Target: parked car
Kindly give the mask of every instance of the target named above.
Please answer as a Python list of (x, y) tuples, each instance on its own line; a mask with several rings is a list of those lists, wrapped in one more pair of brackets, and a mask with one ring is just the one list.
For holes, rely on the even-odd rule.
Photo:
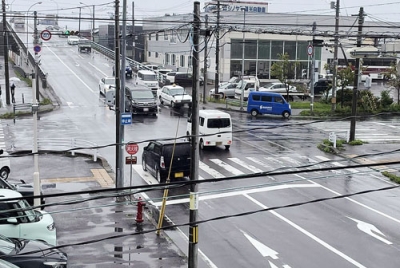
[[(187, 141), (182, 141), (151, 141), (144, 149), (142, 156), (142, 167), (144, 171), (148, 171), (161, 183), (165, 183), (170, 173), (170, 180), (172, 181), (186, 177), (190, 175), (191, 149), (191, 144)], [(171, 172), (168, 171), (171, 166)]]
[[(34, 204), (34, 199), (31, 197), (34, 196), (34, 189), (32, 184), (26, 184), (24, 180), (22, 180), (19, 182), (14, 182), (5, 180), (1, 178), (0, 179), (0, 189), (8, 189), (16, 191), (20, 193), (26, 199), (29, 204), (29, 205), (33, 206)], [(41, 205), (45, 205), (45, 198), (41, 196)], [(43, 195), (42, 191), (40, 195)]]
[(251, 114), (254, 118), (258, 115), (266, 114), (281, 115), (285, 118), (289, 118), (291, 114), (291, 105), (288, 103), (286, 101), (281, 94), (273, 92), (258, 92), (254, 91), (250, 92), (247, 106), (247, 112)]
[(4, 150), (2, 149), (0, 149), (0, 157), (0, 178), (4, 179), (5, 181), (8, 178), (11, 170), (10, 169), (10, 161), (7, 155), (3, 155), (4, 154)]
[(38, 240), (33, 240), (13, 238), (8, 238), (0, 234), (0, 251), (1, 259), (9, 262), (21, 268), (43, 268), (56, 267), (58, 268), (67, 267), (67, 254), (59, 249), (49, 249), (53, 246)]
[(0, 259), (0, 268), (19, 268), (19, 267), (7, 261)]
[[(129, 63), (130, 62), (126, 61), (125, 66), (125, 76), (128, 77), (132, 78), (133, 74), (133, 72), (132, 68)], [(113, 63), (112, 70), (113, 76), (117, 75), (115, 73), (115, 66)], [(122, 64), (121, 65), (122, 67)]]
[(220, 87), (225, 85), (228, 84), (235, 84), (237, 85), (240, 81), (241, 79), (239, 77), (233, 76), (235, 77), (231, 77), (228, 81), (219, 83), (219, 85)]
[(243, 90), (243, 100), (246, 101), (247, 101), (248, 97), (250, 91), (257, 91), (258, 89), (258, 82), (254, 80), (241, 80), (235, 89), (235, 98), (237, 99), (241, 99), (242, 92)]
[(116, 85), (115, 77), (103, 77), (99, 82), (99, 92), (105, 96), (107, 92), (107, 91), (111, 90), (115, 90), (115, 83)]
[[(235, 91), (237, 84), (235, 83), (229, 83), (221, 85), (220, 85), (218, 89), (218, 94), (222, 95), (221, 96), (221, 98), (234, 98), (235, 96)], [(215, 88), (214, 88), (210, 90), (209, 93), (211, 95), (215, 94)]]
[(166, 75), (166, 84), (171, 84), (175, 83), (175, 78), (176, 72), (168, 72)]
[[(23, 199), (21, 194), (13, 190), (5, 189), (0, 189), (0, 233), (12, 238), (33, 239), (44, 241), (51, 245), (56, 246), (57, 242), (56, 229), (52, 216), (44, 211), (35, 210)], [(10, 199), (12, 198), (20, 198), (13, 200), (5, 201), (6, 199)]]
[(149, 114), (157, 116), (158, 110), (157, 100), (152, 91), (152, 90), (144, 86), (137, 86), (139, 87), (130, 88), (126, 87), (125, 108), (126, 112), (130, 112), (133, 114)]
[[(288, 85), (280, 82), (273, 82), (266, 84), (262, 87), (260, 87), (258, 91), (262, 91), (280, 93), (286, 93), (287, 91), (287, 87)], [(297, 88), (295, 86), (289, 85), (289, 93), (290, 92), (297, 92)]]
[(192, 97), (188, 94), (186, 92), (184, 88), (175, 84), (173, 85), (164, 86), (160, 91), (159, 96), (160, 103), (163, 105), (168, 105), (172, 107), (173, 108), (179, 108), (187, 104), (190, 108), (192, 104)]
[[(166, 84), (172, 84), (174, 83), (183, 87), (191, 87), (193, 83), (192, 73), (190, 72), (175, 72), (173, 75), (173, 72), (171, 72), (167, 74), (167, 80)], [(199, 78), (199, 82), (201, 86), (202, 85), (204, 84), (204, 79), (201, 75)], [(174, 77), (172, 80), (168, 78), (172, 76)]]
[[(325, 92), (329, 90), (328, 89), (332, 87), (332, 81), (331, 79), (327, 79), (323, 78), (324, 79), (320, 79), (314, 83), (314, 95), (321, 95)], [(311, 94), (311, 89), (310, 92)]]

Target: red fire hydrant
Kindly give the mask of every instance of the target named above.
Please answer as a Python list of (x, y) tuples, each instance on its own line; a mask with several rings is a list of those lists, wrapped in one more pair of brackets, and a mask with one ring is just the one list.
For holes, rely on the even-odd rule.
[(137, 212), (136, 223), (142, 223), (143, 221), (143, 207), (145, 206), (145, 202), (142, 201), (141, 197), (138, 198), (137, 207)]

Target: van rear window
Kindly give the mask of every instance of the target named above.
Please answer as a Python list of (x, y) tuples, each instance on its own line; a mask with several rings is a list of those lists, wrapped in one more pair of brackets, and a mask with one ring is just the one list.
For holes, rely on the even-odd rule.
[[(191, 150), (190, 144), (186, 143), (179, 143), (175, 145), (174, 157), (175, 156), (189, 156), (190, 154), (190, 148)], [(166, 146), (165, 144), (163, 151), (164, 151), (163, 154), (165, 157), (171, 157), (173, 149), (173, 144)]]
[(210, 128), (226, 128), (231, 126), (231, 122), (230, 118), (211, 118), (213, 119), (208, 119), (207, 123), (207, 127)]

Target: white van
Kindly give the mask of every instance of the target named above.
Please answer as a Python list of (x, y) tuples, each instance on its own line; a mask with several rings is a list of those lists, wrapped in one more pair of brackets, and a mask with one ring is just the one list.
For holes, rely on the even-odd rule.
[(159, 88), (159, 83), (157, 78), (157, 74), (153, 71), (147, 70), (139, 70), (137, 74), (137, 78), (136, 83), (138, 85), (144, 85), (151, 89), (155, 95), (156, 95)]
[(67, 41), (68, 44), (71, 45), (78, 45), (79, 43), (80, 38), (77, 36), (68, 36)]
[[(232, 144), (232, 123), (231, 119), (230, 114), (217, 110), (199, 110), (199, 145), (200, 149), (204, 149), (204, 147), (209, 146), (224, 146), (228, 150)], [(190, 136), (192, 128), (192, 122), (190, 117), (187, 125), (187, 135)]]
[(248, 79), (245, 76), (245, 79), (239, 81), (236, 87), (235, 92), (235, 98), (240, 100), (242, 92), (244, 93), (243, 98), (244, 101), (247, 101), (248, 97), (250, 91), (255, 90), (253, 91), (258, 91), (259, 85), (259, 81), (257, 78), (255, 79), (252, 78)]

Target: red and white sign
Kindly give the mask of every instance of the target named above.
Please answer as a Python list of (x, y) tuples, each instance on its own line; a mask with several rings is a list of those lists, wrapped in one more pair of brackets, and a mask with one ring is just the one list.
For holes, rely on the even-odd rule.
[(45, 41), (47, 41), (51, 39), (51, 32), (47, 30), (43, 30), (40, 35), (41, 39)]
[(139, 148), (138, 144), (134, 143), (128, 143), (127, 145), (126, 143), (125, 149), (128, 154), (132, 155), (136, 154), (139, 150)]
[(314, 55), (313, 54), (313, 50), (314, 50), (312, 45), (308, 45), (307, 50), (307, 54), (310, 56)]

